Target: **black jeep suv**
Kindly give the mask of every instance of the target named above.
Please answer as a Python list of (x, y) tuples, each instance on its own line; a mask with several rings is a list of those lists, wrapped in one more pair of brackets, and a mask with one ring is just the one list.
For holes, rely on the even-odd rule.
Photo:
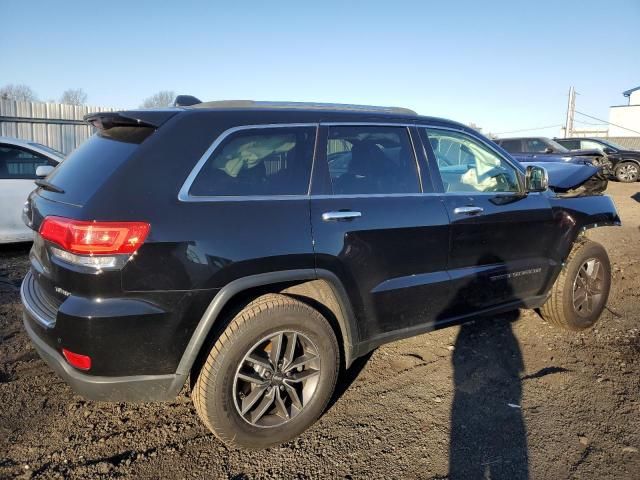
[[(340, 370), (381, 344), (463, 322), (477, 314), (488, 315), (520, 307), (537, 308), (547, 321), (575, 331), (592, 326), (604, 308), (610, 288), (610, 265), (604, 248), (580, 235), (587, 227), (620, 224), (615, 208), (608, 196), (547, 188), (547, 172), (539, 166), (523, 167), (498, 146), (464, 125), (395, 108), (241, 101), (204, 103), (172, 109), (99, 113), (87, 118), (98, 130), (30, 194), (24, 210), (25, 221), (36, 233), (30, 256), (31, 268), (21, 287), (25, 328), (42, 357), (81, 395), (96, 400), (141, 401), (172, 399), (189, 379), (195, 408), (206, 425), (226, 443), (255, 449), (281, 443), (303, 432), (321, 415), (331, 397)], [(567, 165), (579, 169), (584, 180), (597, 171), (594, 167)]]

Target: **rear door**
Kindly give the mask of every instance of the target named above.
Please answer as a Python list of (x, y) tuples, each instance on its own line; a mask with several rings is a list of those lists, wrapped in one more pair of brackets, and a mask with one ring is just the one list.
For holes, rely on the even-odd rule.
[(22, 219), (22, 210), (30, 192), (36, 188), (34, 181), (37, 177), (35, 173), (38, 166), (45, 165), (55, 165), (55, 163), (43, 156), (24, 148), (9, 144), (0, 144), (0, 242), (8, 242), (30, 240), (32, 236), (32, 232), (24, 223)]
[(448, 270), (452, 280), (453, 297), (442, 317), (451, 318), (504, 304), (529, 299), (542, 293), (547, 276), (551, 273), (550, 252), (555, 240), (551, 209), (547, 197), (539, 193), (524, 194), (522, 172), (487, 142), (472, 134), (444, 128), (429, 127), (420, 129), (425, 144), (431, 146), (430, 161), (435, 173), (441, 179), (445, 205), (451, 222)]
[(337, 275), (348, 290), (358, 317), (365, 320), (359, 324), (361, 340), (382, 339), (397, 331), (434, 322), (446, 304), (449, 280), (446, 270), (448, 235), (448, 218), (440, 197), (434, 193), (424, 167), (420, 168), (416, 155), (424, 155), (414, 150), (412, 142), (412, 129), (404, 126), (364, 125), (323, 125), (321, 132), (314, 173), (314, 187), (311, 198), (311, 217), (317, 268), (327, 270)]

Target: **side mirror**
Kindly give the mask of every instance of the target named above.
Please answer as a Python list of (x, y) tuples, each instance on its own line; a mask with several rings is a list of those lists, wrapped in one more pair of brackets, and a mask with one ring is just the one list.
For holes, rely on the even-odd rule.
[(36, 173), (35, 171), (36, 176), (42, 178), (47, 176), (53, 171), (54, 167), (50, 165), (41, 165), (36, 168)]
[(549, 154), (554, 153), (554, 149), (550, 147), (546, 147), (544, 151), (544, 153)]
[(617, 152), (613, 149), (609, 147), (605, 147), (604, 149), (603, 147), (603, 153), (607, 154), (607, 155), (616, 153)]
[(529, 166), (526, 168), (525, 179), (525, 187), (527, 192), (542, 192), (547, 190), (549, 181), (548, 180), (548, 175), (547, 171), (543, 167), (535, 166)]

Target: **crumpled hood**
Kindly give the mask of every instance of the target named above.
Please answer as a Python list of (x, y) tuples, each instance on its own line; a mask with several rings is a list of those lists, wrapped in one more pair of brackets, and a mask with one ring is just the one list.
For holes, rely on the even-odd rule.
[(547, 170), (549, 179), (549, 188), (555, 192), (562, 193), (579, 190), (578, 194), (596, 194), (600, 193), (606, 189), (608, 182), (606, 178), (602, 173), (600, 168), (589, 165), (561, 162), (521, 162), (525, 168), (529, 165), (534, 165), (542, 167)]

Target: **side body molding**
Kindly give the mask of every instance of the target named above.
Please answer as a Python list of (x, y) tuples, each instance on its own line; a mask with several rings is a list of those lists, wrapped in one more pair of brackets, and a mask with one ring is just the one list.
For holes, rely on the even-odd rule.
[(178, 394), (184, 383), (209, 333), (215, 324), (224, 306), (237, 294), (251, 288), (287, 282), (303, 281), (324, 280), (329, 284), (338, 303), (339, 311), (336, 316), (342, 335), (346, 366), (349, 366), (353, 360), (355, 351), (353, 345), (358, 342), (358, 332), (350, 302), (343, 285), (333, 273), (325, 270), (305, 269), (270, 272), (252, 275), (235, 280), (224, 286), (215, 296), (209, 305), (194, 332), (183, 354), (176, 371), (176, 377), (170, 389), (172, 393)]

